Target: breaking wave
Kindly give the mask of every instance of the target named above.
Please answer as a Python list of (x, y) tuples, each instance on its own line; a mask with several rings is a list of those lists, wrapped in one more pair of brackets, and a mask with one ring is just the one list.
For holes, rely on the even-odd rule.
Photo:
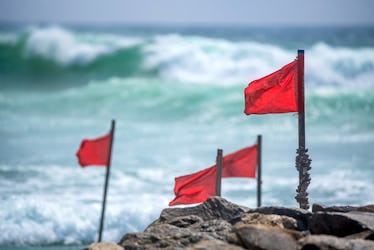
[[(154, 77), (166, 80), (182, 82), (218, 84), (241, 84), (270, 73), (292, 60), (296, 57), (296, 51), (270, 43), (266, 44), (253, 40), (232, 41), (224, 38), (214, 38), (190, 35), (183, 35), (175, 33), (148, 36), (120, 35), (71, 31), (57, 26), (42, 28), (33, 27), (18, 33), (0, 33), (0, 75), (6, 79), (19, 79), (20, 75), (36, 81), (47, 79), (83, 81), (113, 77)], [(330, 45), (320, 40), (306, 48), (306, 80), (309, 85), (336, 85), (350, 87), (374, 87), (374, 47), (342, 47)]]

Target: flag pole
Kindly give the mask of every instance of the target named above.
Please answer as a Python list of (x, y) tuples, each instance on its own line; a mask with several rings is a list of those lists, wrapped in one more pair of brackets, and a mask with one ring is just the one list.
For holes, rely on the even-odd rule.
[(222, 172), (223, 150), (221, 149), (217, 149), (216, 166), (216, 194), (217, 196), (221, 196), (221, 180)]
[(102, 209), (100, 223), (99, 234), (98, 238), (98, 242), (101, 242), (103, 229), (104, 224), (104, 220), (106, 201), (107, 191), (109, 179), (111, 163), (112, 146), (113, 144), (114, 136), (115, 124), (115, 120), (113, 119), (111, 123), (110, 138), (109, 148), (109, 152), (107, 161), (106, 174), (104, 188), (103, 198), (102, 205)]
[(296, 164), (296, 168), (299, 173), (299, 185), (297, 189), (297, 194), (295, 198), (299, 204), (301, 209), (309, 209), (308, 193), (307, 190), (311, 180), (310, 175), (307, 171), (311, 169), (310, 165), (311, 161), (308, 154), (307, 155), (308, 150), (305, 146), (305, 115), (304, 92), (304, 50), (298, 50), (297, 63), (297, 95), (298, 117), (298, 124), (299, 148), (297, 149)]
[(259, 135), (257, 137), (257, 207), (261, 207), (261, 195), (262, 175), (262, 153), (262, 137), (263, 136)]

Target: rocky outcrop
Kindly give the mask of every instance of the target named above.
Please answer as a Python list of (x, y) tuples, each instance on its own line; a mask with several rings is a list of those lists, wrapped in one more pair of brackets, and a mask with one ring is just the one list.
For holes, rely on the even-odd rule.
[(86, 247), (84, 250), (123, 250), (123, 249), (120, 245), (110, 242), (102, 242), (98, 243), (94, 243)]
[(314, 250), (312, 249), (319, 250), (370, 250), (374, 249), (374, 245), (373, 241), (364, 240), (360, 239), (351, 239), (339, 238), (334, 236), (326, 235), (309, 235), (299, 241), (299, 249), (304, 250)]
[(337, 212), (318, 212), (313, 214), (309, 227), (310, 232), (313, 234), (325, 234), (337, 236), (342, 237), (350, 235), (355, 234), (368, 230), (374, 231), (374, 213), (352, 211), (352, 212), (343, 213)]
[(200, 217), (202, 220), (207, 221), (215, 219), (219, 219), (229, 221), (233, 219), (241, 216), (244, 212), (250, 210), (246, 207), (237, 205), (219, 197), (211, 197), (201, 204), (197, 206), (192, 207), (180, 208), (170, 208), (164, 209), (161, 213), (160, 218), (150, 225), (152, 226), (156, 223), (168, 223), (168, 221), (174, 220), (179, 217), (189, 216), (191, 215)]
[(324, 249), (355, 250), (374, 249), (374, 215), (372, 211), (373, 205), (362, 207), (325, 207), (321, 205), (313, 205), (313, 212), (297, 208), (293, 209), (281, 207), (264, 207), (252, 209), (237, 205), (219, 197), (211, 197), (205, 202), (197, 206), (184, 208), (168, 208), (163, 210), (159, 218), (152, 223), (142, 232), (127, 233), (118, 244), (122, 249), (134, 250), (139, 249), (230, 249), (238, 250), (243, 249), (268, 250), (279, 249), (300, 249), (305, 250)]
[(298, 230), (303, 231), (307, 230), (309, 221), (312, 217), (312, 213), (306, 210), (298, 208), (273, 207), (259, 207), (261, 208), (252, 209), (247, 212), (249, 213), (258, 212), (258, 213), (270, 215), (274, 214), (277, 215), (286, 216), (292, 218), (294, 218), (297, 222)]
[(270, 250), (283, 249), (296, 250), (298, 246), (297, 240), (302, 237), (302, 233), (296, 231), (284, 229), (274, 226), (268, 226), (252, 224), (247, 225), (235, 226), (235, 231), (240, 239), (244, 248), (249, 249), (266, 249)]
[(326, 206), (319, 204), (313, 204), (312, 208), (312, 212), (341, 212), (343, 213), (355, 211), (366, 212), (374, 213), (374, 205), (369, 205), (357, 207), (351, 206)]

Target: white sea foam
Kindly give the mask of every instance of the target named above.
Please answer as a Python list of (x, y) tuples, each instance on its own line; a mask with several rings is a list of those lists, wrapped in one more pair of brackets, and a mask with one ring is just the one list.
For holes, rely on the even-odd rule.
[[(21, 245), (33, 245), (61, 243), (67, 245), (71, 244), (78, 245), (85, 244), (95, 241), (97, 237), (101, 206), (104, 178), (104, 168), (93, 168), (81, 169), (77, 166), (73, 168), (65, 166), (18, 166), (12, 167), (1, 165), (0, 171), (9, 175), (8, 182), (2, 182), (2, 192), (4, 196), (0, 205), (0, 232), (0, 245), (16, 244)], [(160, 214), (161, 209), (167, 206), (167, 202), (171, 198), (150, 186), (150, 182), (114, 169), (112, 175), (108, 192), (106, 216), (106, 229), (104, 235), (104, 240), (118, 241), (127, 232), (140, 231)], [(25, 179), (22, 183), (18, 182), (21, 177)], [(150, 177), (152, 182), (159, 180)], [(30, 169), (34, 171), (30, 176)], [(144, 174), (144, 170), (139, 171)]]
[(370, 176), (365, 176), (365, 173), (356, 171), (335, 168), (331, 168), (326, 174), (320, 174), (312, 175), (313, 179), (310, 186), (310, 193), (315, 201), (320, 203), (337, 205), (338, 204), (346, 205), (348, 200), (357, 205), (363, 205), (362, 202), (368, 204), (374, 200), (374, 195), (370, 190), (374, 188), (373, 184), (370, 180)]
[(153, 42), (145, 48), (145, 68), (157, 68), (161, 70), (161, 77), (174, 80), (192, 82), (200, 82), (220, 84), (235, 83), (239, 83), (268, 74), (274, 69), (274, 65), (282, 65), (293, 59), (293, 54), (274, 45), (261, 44), (253, 42), (232, 42), (221, 39), (214, 39), (198, 37), (185, 37), (175, 34), (174, 35), (160, 36), (155, 37)]
[[(38, 27), (30, 28), (27, 33), (24, 54), (28, 57), (41, 57), (65, 66), (75, 65), (82, 66), (89, 64), (106, 55), (115, 53), (123, 48), (127, 48), (137, 45), (143, 53), (143, 58), (139, 59), (144, 63), (140, 71), (150, 71), (157, 72), (159, 79), (166, 80), (205, 84), (228, 85), (246, 84), (251, 81), (269, 74), (273, 72), (296, 58), (296, 50), (287, 49), (277, 44), (266, 44), (250, 40), (232, 41), (221, 38), (211, 38), (198, 36), (174, 34), (157, 35), (143, 38), (132, 36), (70, 31), (58, 26), (50, 26), (44, 28)], [(374, 47), (345, 47), (333, 46), (321, 41), (305, 48), (305, 78), (307, 86), (335, 86), (352, 88), (363, 87), (374, 87)], [(21, 34), (3, 33), (0, 37), (0, 43), (12, 44), (21, 40)], [(130, 56), (121, 60), (134, 60)], [(113, 71), (113, 78), (118, 73)]]
[[(191, 82), (220, 84), (245, 83), (269, 74), (296, 58), (296, 53), (271, 44), (261, 44), (257, 42), (233, 42), (228, 40), (196, 37), (187, 37), (175, 34), (155, 37), (153, 43), (145, 47), (145, 68), (160, 69), (160, 76), (166, 79)], [(308, 85), (335, 85), (351, 87), (372, 87), (374, 83), (374, 48), (355, 48), (333, 47), (323, 43), (317, 43), (305, 51), (306, 81)]]
[(305, 64), (307, 79), (310, 79), (311, 84), (326, 85), (350, 86), (355, 88), (368, 86), (373, 87), (374, 83), (373, 81), (374, 77), (374, 48), (369, 47), (367, 48), (355, 48), (333, 47), (321, 42), (310, 48), (306, 53), (306, 60)]
[(132, 46), (138, 42), (135, 38), (131, 39), (127, 39), (123, 37), (119, 37), (114, 35), (106, 35), (102, 34), (98, 36), (88, 33), (79, 36), (67, 30), (57, 26), (53, 26), (45, 28), (32, 28), (27, 39), (25, 51), (27, 56), (37, 56), (52, 60), (62, 65), (85, 65), (93, 61), (98, 57), (112, 53), (121, 48)]

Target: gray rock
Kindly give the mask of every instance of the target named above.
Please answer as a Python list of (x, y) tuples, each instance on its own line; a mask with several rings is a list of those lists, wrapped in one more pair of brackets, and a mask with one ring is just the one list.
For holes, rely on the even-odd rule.
[(270, 214), (250, 213), (244, 213), (242, 216), (240, 221), (234, 225), (254, 224), (262, 225), (275, 226), (279, 228), (292, 229), (296, 229), (298, 228), (297, 221), (293, 218), (286, 216)]
[(356, 234), (368, 230), (374, 231), (374, 213), (358, 212), (350, 212), (346, 213), (332, 212), (318, 212), (313, 214), (309, 227), (309, 231), (313, 234), (327, 234), (342, 237), (353, 234)]
[[(202, 218), (196, 215), (186, 215), (188, 216), (183, 216), (174, 218), (169, 221), (168, 220), (168, 224), (173, 225), (179, 227), (188, 227), (197, 223), (199, 223), (198, 224), (203, 222)], [(164, 221), (163, 223), (165, 223)]]
[(197, 243), (203, 240), (212, 240), (213, 238), (206, 234), (192, 231), (186, 228), (179, 228), (175, 226), (167, 224), (164, 224), (149, 228), (150, 229), (145, 232), (126, 234), (121, 240), (119, 244), (126, 249), (153, 249), (157, 248), (178, 249), (184, 249), (188, 248)]
[(276, 250), (285, 249), (290, 250), (297, 249), (297, 240), (302, 237), (302, 233), (293, 230), (281, 229), (276, 227), (260, 225), (255, 225), (245, 225), (235, 226), (235, 231), (245, 247), (249, 249), (257, 249)]
[(297, 221), (298, 228), (296, 228), (300, 231), (304, 231), (308, 229), (309, 222), (312, 216), (312, 213), (306, 210), (298, 208), (273, 207), (259, 207), (261, 208), (251, 209), (247, 212), (250, 213), (272, 214), (286, 216), (293, 218)]
[(370, 240), (374, 240), (374, 231), (370, 230), (368, 230), (358, 233), (350, 235), (349, 235), (343, 238), (350, 239), (357, 239)]
[(161, 223), (168, 223), (178, 217), (183, 217), (193, 215), (198, 216), (204, 221), (216, 219), (220, 219), (228, 221), (232, 220), (233, 218), (240, 217), (242, 213), (248, 210), (248, 208), (234, 204), (218, 196), (208, 198), (204, 203), (194, 207), (176, 208), (167, 208), (162, 211), (160, 217), (150, 225)]
[[(147, 227), (143, 233), (128, 234), (124, 236), (120, 242), (120, 245), (125, 247), (125, 249), (146, 249), (154, 247), (163, 248), (194, 248), (194, 245), (202, 241), (214, 242), (213, 241), (221, 242), (220, 245), (228, 244), (239, 245), (240, 242), (237, 236), (233, 231), (233, 225), (227, 221), (240, 216), (248, 209), (229, 202), (222, 198), (218, 197), (212, 197), (205, 202), (195, 207), (164, 209), (159, 218)], [(198, 246), (202, 247), (202, 243)]]
[(110, 242), (100, 242), (98, 243), (94, 243), (86, 247), (84, 250), (123, 250), (123, 247), (122, 247), (117, 244)]
[(218, 240), (203, 240), (205, 241), (201, 241), (194, 245), (193, 244), (193, 249), (198, 250), (243, 250), (244, 248), (235, 245), (229, 244), (225, 242)]
[(374, 213), (374, 205), (368, 205), (356, 207), (352, 206), (326, 206), (319, 204), (313, 204), (312, 208), (312, 212), (342, 212), (344, 213), (353, 211), (368, 212)]
[[(336, 207), (326, 207), (316, 204), (313, 209), (320, 211), (313, 214), (307, 210), (278, 207), (265, 207), (250, 209), (231, 203), (221, 197), (211, 197), (205, 202), (195, 207), (177, 208), (168, 208), (163, 210), (159, 218), (152, 223), (142, 232), (125, 234), (118, 245), (122, 248), (132, 250), (149, 249), (192, 249), (231, 249), (235, 250), (244, 249), (266, 250), (281, 249), (301, 249), (305, 250), (318, 249), (352, 249), (357, 250), (373, 249), (374, 227), (374, 213), (364, 212), (359, 212), (359, 210), (372, 208), (368, 206), (357, 208), (344, 206)], [(337, 210), (342, 212), (325, 212), (328, 210)], [(308, 235), (311, 233), (320, 235)], [(340, 238), (334, 236), (345, 237)]]
[(365, 240), (355, 239), (352, 240), (343, 238), (339, 238), (334, 236), (324, 235), (310, 235), (299, 240), (299, 249), (304, 250), (370, 250), (374, 249), (374, 242)]
[(238, 245), (240, 245), (240, 242), (237, 236), (234, 232), (233, 230), (233, 226), (228, 222), (224, 220), (209, 220), (211, 221), (206, 221), (201, 223), (197, 223), (191, 226), (190, 229), (196, 231), (202, 232), (215, 239), (221, 240), (228, 243)]

